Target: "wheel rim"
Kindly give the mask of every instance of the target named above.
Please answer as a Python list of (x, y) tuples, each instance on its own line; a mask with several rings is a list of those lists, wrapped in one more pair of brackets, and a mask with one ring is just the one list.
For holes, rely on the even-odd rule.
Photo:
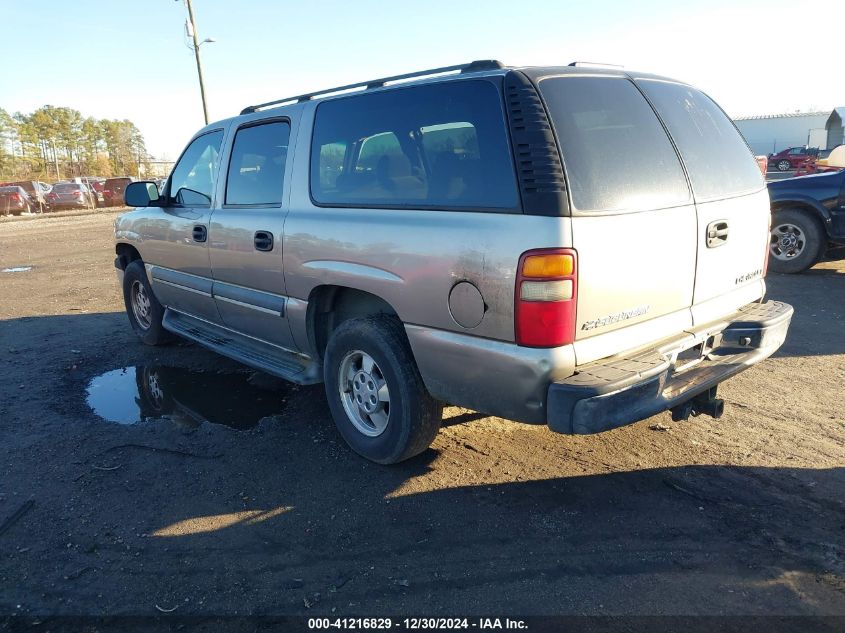
[(161, 409), (164, 398), (164, 393), (159, 383), (159, 375), (155, 372), (150, 372), (147, 376), (147, 380), (148, 394), (154, 405), (157, 409)]
[(786, 171), (790, 169), (791, 165), (788, 161), (782, 161), (778, 163), (778, 167), (780, 171)]
[(803, 230), (796, 225), (789, 223), (782, 223), (772, 228), (771, 235), (770, 249), (772, 256), (781, 261), (788, 261), (797, 258), (804, 251), (806, 244), (806, 236)]
[(151, 325), (151, 303), (145, 287), (141, 282), (136, 280), (132, 284), (130, 291), (130, 300), (133, 313), (136, 321), (141, 328), (145, 330), (149, 329)]
[(390, 398), (389, 389), (384, 375), (371, 356), (364, 352), (357, 350), (347, 353), (340, 364), (339, 371), (339, 394), (348, 418), (359, 432), (369, 437), (377, 437), (385, 431), (388, 425), (390, 414)]

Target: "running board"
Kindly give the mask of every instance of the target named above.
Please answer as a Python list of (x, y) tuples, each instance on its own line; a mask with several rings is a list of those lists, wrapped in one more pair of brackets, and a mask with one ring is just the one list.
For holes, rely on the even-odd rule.
[(300, 385), (316, 384), (322, 382), (322, 368), (320, 364), (273, 344), (248, 337), (228, 329), (182, 313), (167, 309), (163, 319), (163, 327), (170, 332), (195, 342), (213, 351), (249, 366)]

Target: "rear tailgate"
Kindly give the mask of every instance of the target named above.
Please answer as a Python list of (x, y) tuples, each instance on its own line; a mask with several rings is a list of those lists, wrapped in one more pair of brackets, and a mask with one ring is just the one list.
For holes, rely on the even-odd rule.
[(710, 98), (690, 86), (661, 80), (638, 79), (637, 83), (648, 97), (663, 120), (684, 161), (696, 201), (697, 217), (697, 258), (692, 313), (695, 326), (717, 319), (764, 295), (764, 264), (769, 242), (768, 230), (770, 213), (769, 200), (764, 181), (751, 151), (731, 121)]
[(654, 111), (633, 83), (622, 73), (618, 75), (588, 76), (577, 74), (541, 79), (539, 87), (550, 113), (562, 153), (571, 196), (573, 245), (578, 254), (578, 286), (575, 353), (579, 365), (680, 332), (693, 325), (690, 310), (693, 298), (696, 265), (697, 215), (680, 160)]

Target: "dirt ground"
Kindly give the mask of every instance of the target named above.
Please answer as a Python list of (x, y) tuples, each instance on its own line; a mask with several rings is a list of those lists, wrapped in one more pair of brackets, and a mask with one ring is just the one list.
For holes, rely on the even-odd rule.
[[(769, 296), (796, 306), (790, 335), (779, 355), (725, 383), (719, 393), (728, 403), (722, 420), (699, 417), (675, 424), (667, 414), (597, 436), (571, 437), (457, 408), (446, 409), (443, 429), (428, 452), (396, 467), (374, 466), (349, 451), (335, 431), (320, 387), (295, 388), (259, 375), (191, 344), (149, 349), (136, 341), (127, 321), (114, 275), (111, 227), (116, 211), (0, 222), (0, 269), (32, 265), (29, 271), (0, 274), (0, 614), (156, 614), (178, 608), (177, 614), (419, 614), (788, 614), (845, 615), (845, 262), (831, 259), (800, 276), (769, 275)], [(192, 407), (171, 393), (178, 414), (129, 426), (100, 419), (86, 403), (88, 381), (111, 370), (143, 366), (175, 367), (227, 378), (214, 389), (216, 412), (238, 427), (237, 385), (247, 380), (264, 391), (277, 413), (244, 430), (192, 420)]]

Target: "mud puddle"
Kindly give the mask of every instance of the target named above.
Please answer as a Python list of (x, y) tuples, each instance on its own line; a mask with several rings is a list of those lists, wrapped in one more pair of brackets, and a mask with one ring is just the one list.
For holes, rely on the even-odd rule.
[(137, 424), (152, 419), (166, 418), (181, 426), (192, 428), (206, 422), (228, 426), (240, 430), (254, 428), (262, 418), (283, 413), (287, 399), (297, 387), (263, 374), (249, 373), (223, 373), (196, 371), (181, 368), (162, 366), (137, 366), (113, 370), (93, 378), (88, 384), (86, 396), (87, 404), (97, 416), (109, 422), (127, 425)]

